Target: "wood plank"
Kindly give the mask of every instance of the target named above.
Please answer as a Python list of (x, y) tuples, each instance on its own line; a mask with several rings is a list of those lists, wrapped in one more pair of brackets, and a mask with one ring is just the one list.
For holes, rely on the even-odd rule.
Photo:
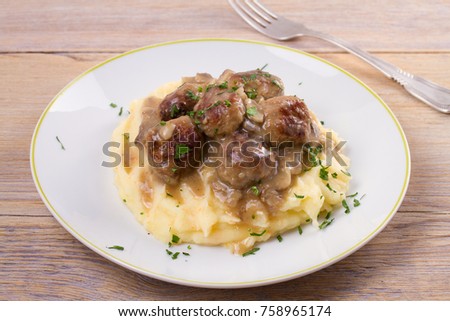
[[(109, 1), (65, 0), (41, 0), (38, 7), (33, 0), (0, 2), (0, 52), (13, 52), (124, 51), (155, 43), (189, 38), (220, 37), (250, 39), (268, 41), (269, 39), (250, 28), (235, 14), (225, 1), (199, 0), (186, 1), (178, 0), (167, 1), (159, 0), (147, 1), (143, 0), (135, 1), (130, 5), (118, 0)], [(450, 18), (450, 7), (447, 0), (399, 0), (395, 1), (385, 0), (360, 2), (341, 0), (326, 0), (322, 1), (304, 0), (300, 2), (293, 0), (282, 1), (266, 0), (265, 4), (275, 11), (295, 21), (302, 22), (310, 28), (329, 33), (355, 43), (369, 51), (434, 51), (450, 51)], [(337, 51), (336, 47), (321, 41), (306, 38), (301, 41), (289, 42), (292, 47), (316, 51)]]
[(258, 289), (224, 290), (200, 289), (169, 284), (131, 272), (110, 262), (91, 251), (73, 238), (52, 217), (2, 217), (0, 221), (0, 235), (4, 241), (0, 242), (0, 275), (1, 279), (0, 300), (176, 300), (188, 298), (192, 300), (359, 300), (363, 299), (378, 300), (450, 300), (449, 256), (450, 246), (449, 242), (450, 218), (448, 214), (434, 214), (432, 218), (416, 212), (406, 212), (396, 216), (383, 232), (359, 251), (333, 266), (302, 278)]
[[(29, 166), (29, 147), (32, 133), (40, 115), (50, 100), (66, 83), (91, 66), (111, 56), (111, 54), (81, 54), (65, 55), (43, 54), (9, 54), (0, 56), (0, 82), (9, 86), (0, 86), (0, 108), (5, 116), (0, 127), (0, 162), (2, 166), (0, 170), (0, 214), (41, 216), (48, 213), (40, 201), (31, 177)], [(450, 128), (448, 124), (448, 116), (437, 112), (405, 93), (402, 88), (356, 58), (347, 54), (321, 54), (321, 56), (349, 70), (373, 88), (391, 107), (405, 130), (411, 149), (413, 166), (410, 187), (400, 211), (425, 211), (448, 212), (450, 208), (450, 182), (449, 178), (450, 158)], [(450, 80), (446, 74), (450, 63), (450, 54), (410, 54), (406, 55), (388, 54), (380, 54), (380, 57), (397, 64), (401, 67), (433, 80), (450, 88)]]

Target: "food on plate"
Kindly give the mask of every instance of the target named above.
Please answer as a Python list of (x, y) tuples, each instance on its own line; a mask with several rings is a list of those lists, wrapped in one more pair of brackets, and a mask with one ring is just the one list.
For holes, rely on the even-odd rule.
[(140, 223), (155, 237), (166, 243), (192, 243), (206, 245), (223, 245), (229, 247), (234, 254), (255, 254), (255, 244), (274, 238), (281, 240), (280, 234), (310, 223), (320, 228), (330, 224), (330, 213), (344, 202), (349, 185), (348, 158), (341, 154), (339, 160), (329, 155), (341, 141), (332, 130), (325, 128), (301, 98), (285, 94), (283, 80), (261, 69), (243, 72), (225, 71), (216, 79), (205, 72), (163, 85), (146, 98), (131, 102), (130, 116), (116, 128), (113, 134), (113, 140), (121, 143), (119, 149), (123, 161), (115, 169), (115, 181), (121, 197)]

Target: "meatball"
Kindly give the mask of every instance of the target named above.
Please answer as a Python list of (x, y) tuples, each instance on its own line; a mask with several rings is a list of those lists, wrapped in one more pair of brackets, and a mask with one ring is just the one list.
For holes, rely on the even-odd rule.
[(263, 142), (257, 140), (249, 137), (247, 132), (242, 131), (238, 131), (220, 141), (221, 146), (224, 157), (221, 165), (215, 169), (220, 180), (233, 188), (238, 189), (247, 188), (256, 184), (276, 171), (276, 164), (275, 155), (270, 152), (270, 150), (265, 147)]
[(228, 81), (229, 85), (233, 88), (243, 86), (245, 92), (249, 99), (253, 99), (259, 101), (261, 98), (266, 99), (270, 99), (270, 98), (283, 95), (284, 91), (284, 85), (280, 78), (271, 74), (258, 69), (250, 71), (236, 73), (231, 76)]
[(195, 113), (195, 119), (196, 123), (205, 134), (210, 137), (214, 137), (231, 133), (238, 129), (242, 122), (243, 122), (245, 109), (243, 101), (241, 97), (238, 93), (229, 90), (220, 84), (209, 89), (200, 100), (194, 109)]
[(161, 119), (165, 121), (185, 115), (192, 111), (195, 105), (199, 100), (204, 90), (206, 90), (206, 86), (214, 80), (209, 74), (201, 73), (203, 74), (198, 74), (194, 77), (187, 77), (183, 78), (184, 83), (174, 91), (166, 96), (160, 104), (159, 106)]
[(266, 140), (269, 140), (271, 145), (277, 145), (283, 142), (292, 142), (295, 146), (299, 146), (309, 142), (316, 141), (318, 137), (316, 126), (310, 115), (308, 108), (302, 100), (294, 96), (282, 96), (280, 97), (275, 97), (263, 102), (261, 106), (264, 112), (263, 132), (266, 136)]
[(201, 163), (201, 149), (203, 138), (201, 134), (188, 116), (183, 116), (166, 122), (162, 122), (148, 131), (145, 141), (146, 141), (145, 147), (147, 148), (149, 164), (154, 172), (168, 184), (173, 184), (177, 182), (180, 173), (189, 168), (198, 167)]

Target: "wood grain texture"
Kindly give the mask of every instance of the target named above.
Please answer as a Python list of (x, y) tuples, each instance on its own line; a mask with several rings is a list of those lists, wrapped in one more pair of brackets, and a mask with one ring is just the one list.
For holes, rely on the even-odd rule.
[[(120, 51), (158, 42), (184, 38), (220, 36), (268, 40), (255, 33), (237, 19), (224, 2), (212, 1), (192, 1), (189, 8), (179, 2), (145, 1), (120, 2), (56, 1), (19, 1), (12, 3), (0, 0), (0, 178), (0, 300), (184, 300), (309, 300), (389, 299), (396, 300), (450, 300), (450, 117), (433, 110), (407, 94), (402, 88), (353, 56), (336, 52), (334, 48), (312, 40), (284, 43), (295, 48), (317, 50), (318, 55), (350, 71), (376, 91), (392, 109), (404, 129), (411, 148), (412, 170), (410, 186), (401, 208), (387, 228), (361, 250), (329, 268), (296, 280), (255, 289), (229, 290), (210, 290), (173, 285), (142, 276), (115, 265), (86, 248), (61, 227), (44, 206), (33, 184), (29, 167), (29, 147), (34, 126), (45, 107), (57, 92), (80, 73)], [(312, 27), (333, 33), (375, 51), (378, 56), (407, 70), (450, 88), (450, 45), (448, 37), (450, 22), (444, 19), (450, 15), (448, 1), (399, 1), (392, 4), (386, 0), (356, 5), (342, 1), (334, 2), (305, 0), (300, 3), (296, 1), (264, 1), (281, 13), (303, 20)], [(433, 34), (434, 26), (427, 21), (433, 21), (441, 30)], [(299, 11), (288, 10), (294, 6), (302, 7)], [(416, 42), (411, 36), (414, 32), (419, 36)], [(342, 15), (343, 2), (348, 10)]]
[[(261, 40), (268, 40), (264, 36), (257, 34), (234, 13), (225, 0), (218, 1), (193, 0), (188, 2), (180, 0), (140, 0), (126, 1), (122, 0), (100, 1), (76, 0), (71, 1), (57, 0), (43, 0), (38, 3), (33, 0), (10, 1), (4, 0), (0, 2), (0, 51), (6, 52), (39, 51), (57, 51), (61, 52), (78, 51), (124, 51), (154, 43), (188, 38), (211, 37), (226, 37)], [(305, 24), (310, 28), (330, 33), (357, 44), (370, 51), (450, 51), (450, 18), (450, 6), (447, 0), (387, 0), (371, 1), (323, 0), (283, 1), (267, 0), (263, 2), (274, 11), (291, 19)], [(324, 42), (305, 38), (302, 42), (302, 47), (314, 51), (337, 51), (335, 47)]]

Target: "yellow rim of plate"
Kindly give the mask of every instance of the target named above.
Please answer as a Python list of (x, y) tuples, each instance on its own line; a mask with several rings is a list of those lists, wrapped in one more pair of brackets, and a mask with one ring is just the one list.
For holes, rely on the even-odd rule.
[[(139, 273), (165, 281), (186, 285), (197, 286), (201, 285), (207, 287), (240, 287), (262, 285), (284, 281), (309, 274), (333, 264), (351, 254), (360, 248), (384, 228), (396, 212), (402, 201), (406, 193), (410, 175), (410, 153), (406, 137), (398, 121), (386, 103), (371, 89), (364, 83), (350, 73), (334, 64), (314, 55), (292, 48), (276, 44), (256, 41), (238, 39), (218, 38), (203, 38), (201, 39), (191, 39), (168, 42), (151, 45), (135, 49), (121, 54), (106, 60), (89, 69), (75, 78), (62, 89), (51, 101), (42, 114), (37, 124), (32, 138), (30, 159), (32, 172), (34, 181), (45, 204), (52, 213), (55, 218), (76, 238), (95, 252), (120, 265)], [(56, 210), (50, 202), (45, 193), (40, 183), (35, 164), (35, 150), (36, 142), (40, 127), (48, 112), (61, 95), (71, 87), (75, 83), (88, 74), (110, 62), (128, 55), (141, 51), (155, 48), (183, 43), (193, 43), (195, 42), (224, 42), (245, 43), (273, 47), (297, 53), (312, 58), (328, 65), (340, 71), (354, 80), (358, 83), (377, 99), (393, 120), (399, 132), (402, 139), (405, 152), (406, 164), (406, 170), (403, 185), (399, 196), (392, 209), (386, 217), (377, 228), (359, 242), (343, 252), (321, 263), (308, 268), (287, 274), (275, 277), (252, 281), (223, 283), (219, 282), (206, 282), (179, 278), (154, 272), (132, 264), (121, 259), (102, 249), (85, 238), (70, 226)]]

